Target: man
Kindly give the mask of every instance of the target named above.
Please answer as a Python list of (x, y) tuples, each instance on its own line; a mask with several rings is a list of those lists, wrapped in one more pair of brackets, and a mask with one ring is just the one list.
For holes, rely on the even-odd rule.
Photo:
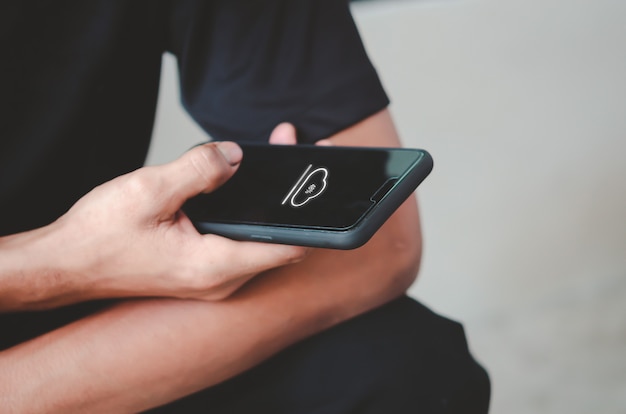
[(485, 372), (469, 357), (459, 325), (443, 320), (402, 295), (415, 279), (421, 255), (421, 239), (415, 199), (408, 200), (365, 247), (349, 252), (334, 251), (231, 241), (214, 235), (199, 236), (179, 209), (187, 197), (216, 188), (235, 172), (242, 155), (233, 142), (206, 144), (163, 166), (141, 168), (151, 133), (162, 52), (168, 50), (178, 57), (184, 105), (199, 124), (218, 140), (268, 140), (275, 144), (324, 142), (335, 145), (400, 146), (387, 106), (388, 101), (362, 47), (345, 2), (336, 0), (228, 1), (69, 1), (61, 2), (32, 1), (0, 6), (2, 49), (6, 55), (1, 77), (0, 182), (0, 299), (2, 338), (0, 397), (3, 412), (135, 412), (161, 406), (161, 412), (377, 412), (396, 413), (426, 408), (463, 412), (485, 412), (489, 397)]

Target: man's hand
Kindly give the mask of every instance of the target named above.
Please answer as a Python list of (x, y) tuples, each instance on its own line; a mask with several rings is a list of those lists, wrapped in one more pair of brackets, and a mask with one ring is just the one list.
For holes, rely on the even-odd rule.
[[(0, 272), (4, 283), (0, 309), (43, 308), (96, 298), (161, 296), (213, 300), (225, 298), (259, 272), (299, 260), (304, 256), (305, 248), (249, 242), (237, 242), (215, 235), (200, 235), (180, 209), (187, 199), (200, 193), (212, 191), (224, 183), (236, 170), (242, 158), (241, 149), (234, 143), (225, 142), (207, 144), (193, 149), (174, 162), (160, 166), (142, 168), (99, 186), (79, 200), (66, 214), (54, 223), (23, 238), (18, 237), (3, 243), (0, 248), (24, 246), (19, 277), (29, 273), (30, 281), (20, 277), (10, 278)], [(28, 250), (36, 268), (31, 272), (24, 271)], [(19, 279), (26, 284), (20, 292)]]

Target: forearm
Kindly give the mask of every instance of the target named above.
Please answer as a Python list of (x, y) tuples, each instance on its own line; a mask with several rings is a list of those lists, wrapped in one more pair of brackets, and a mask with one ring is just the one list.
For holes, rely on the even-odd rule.
[(57, 230), (55, 223), (45, 227), (30, 231), (0, 238), (0, 312), (59, 306), (80, 299), (72, 297), (81, 289), (75, 289), (76, 278), (67, 268), (64, 272), (57, 265), (58, 261), (57, 248), (62, 245), (61, 240), (56, 239)]
[(262, 304), (255, 302), (257, 306), (248, 306), (251, 302), (243, 301), (236, 305), (226, 302), (214, 303), (186, 300), (154, 299), (127, 302), (9, 350), (0, 355), (0, 406), (8, 413), (136, 412), (171, 400), (222, 380), (251, 366), (280, 347), (271, 334), (279, 334), (284, 330), (295, 331), (288, 327), (291, 318), (281, 314), (267, 314)]
[[(222, 381), (247, 369), (294, 342), (384, 302), (402, 293), (411, 281), (416, 270), (415, 252), (401, 241), (389, 240), (384, 230), (361, 249), (348, 252), (318, 250), (301, 263), (272, 271), (254, 280), (229, 299), (215, 303), (169, 300), (150, 300), (127, 302), (5, 352), (0, 357), (0, 395), (7, 401), (0, 401), (0, 406), (13, 408), (13, 412), (134, 412), (167, 402)], [(385, 226), (402, 225), (399, 221), (393, 220)], [(403, 210), (411, 209), (411, 201)]]

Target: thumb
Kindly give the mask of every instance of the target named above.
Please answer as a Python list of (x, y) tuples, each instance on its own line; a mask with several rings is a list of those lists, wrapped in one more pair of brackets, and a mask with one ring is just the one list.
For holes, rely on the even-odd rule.
[(181, 207), (186, 200), (201, 193), (207, 193), (215, 190), (230, 178), (236, 171), (243, 156), (241, 148), (233, 142), (220, 142), (216, 143), (210, 143), (192, 148), (175, 161), (156, 168), (160, 168), (162, 196), (166, 204), (164, 213), (173, 214)]

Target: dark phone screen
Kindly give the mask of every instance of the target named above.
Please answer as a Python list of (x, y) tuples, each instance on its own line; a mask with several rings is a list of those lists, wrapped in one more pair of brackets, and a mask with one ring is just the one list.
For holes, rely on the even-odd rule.
[(292, 226), (321, 229), (347, 229), (356, 224), (378, 200), (379, 189), (389, 190), (398, 178), (403, 176), (422, 156), (418, 150), (299, 146), (280, 146), (245, 144), (241, 143), (244, 155), (238, 170), (232, 178), (213, 193), (200, 195), (188, 201), (183, 209), (194, 222), (261, 224), (279, 226)]

